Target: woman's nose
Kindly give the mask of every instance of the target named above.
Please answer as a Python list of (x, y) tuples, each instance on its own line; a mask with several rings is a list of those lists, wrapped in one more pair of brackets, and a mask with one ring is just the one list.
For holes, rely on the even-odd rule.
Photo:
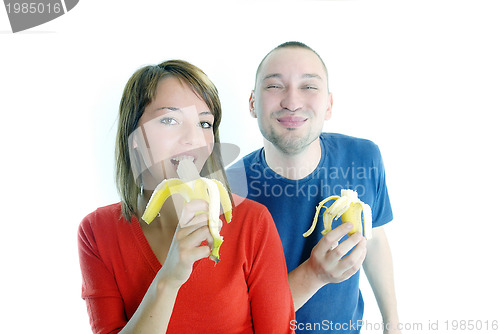
[(191, 122), (185, 122), (182, 132), (183, 131), (181, 139), (183, 145), (189, 145), (195, 147), (205, 146), (207, 144), (204, 135), (203, 130), (199, 124), (199, 119), (195, 123), (194, 120)]

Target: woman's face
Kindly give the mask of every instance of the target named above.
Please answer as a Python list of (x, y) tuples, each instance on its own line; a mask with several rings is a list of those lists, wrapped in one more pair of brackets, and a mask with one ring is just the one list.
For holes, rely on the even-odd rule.
[(129, 141), (133, 148), (138, 150), (141, 167), (133, 166), (141, 174), (144, 170), (149, 172), (142, 175), (145, 188), (153, 188), (164, 179), (177, 177), (177, 167), (180, 160), (188, 158), (193, 160), (199, 172), (213, 150), (214, 138), (213, 130), (214, 116), (204, 101), (195, 94), (187, 84), (175, 77), (168, 77), (159, 81), (156, 92), (156, 97), (150, 104), (146, 106), (143, 114), (139, 120), (138, 127), (131, 136), (133, 141)]

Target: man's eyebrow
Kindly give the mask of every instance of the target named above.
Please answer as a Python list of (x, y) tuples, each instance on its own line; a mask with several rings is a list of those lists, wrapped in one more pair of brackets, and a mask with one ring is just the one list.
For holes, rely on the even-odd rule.
[[(302, 78), (305, 79), (315, 78), (316, 79), (323, 80), (323, 79), (320, 75), (313, 73), (307, 73), (302, 75)], [(282, 74), (278, 73), (273, 73), (265, 76), (262, 80), (263, 81), (272, 78), (278, 78), (278, 79), (282, 78)]]
[(305, 74), (301, 77), (307, 79), (311, 78), (320, 79), (318, 80), (323, 80), (323, 79), (320, 75), (312, 73), (307, 73), (309, 74)]
[(271, 73), (273, 74), (269, 74), (265, 76), (262, 80), (262, 81), (272, 78), (282, 78), (282, 75), (279, 73)]

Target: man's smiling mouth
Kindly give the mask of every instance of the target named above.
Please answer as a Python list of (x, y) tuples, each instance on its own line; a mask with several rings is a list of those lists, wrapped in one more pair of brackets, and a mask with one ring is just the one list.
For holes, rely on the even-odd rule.
[(283, 117), (276, 118), (278, 122), (285, 127), (290, 128), (294, 128), (302, 126), (307, 120), (308, 119), (303, 117), (297, 116), (283, 116)]

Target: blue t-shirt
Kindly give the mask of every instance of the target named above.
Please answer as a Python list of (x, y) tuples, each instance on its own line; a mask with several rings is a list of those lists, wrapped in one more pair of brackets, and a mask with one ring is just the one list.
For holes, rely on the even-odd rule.
[[(340, 189), (351, 189), (356, 190), (360, 199), (372, 208), (373, 227), (381, 226), (391, 221), (393, 217), (385, 180), (385, 173), (382, 159), (378, 146), (371, 141), (334, 133), (322, 133), (320, 139), (322, 156), (317, 168), (308, 176), (299, 180), (286, 179), (275, 172), (267, 165), (263, 148), (249, 154), (228, 168), (227, 175), (232, 192), (264, 204), (269, 210), (275, 222), (283, 245), (288, 271), (292, 271), (309, 257), (312, 249), (322, 237), (323, 223), (320, 215), (316, 229), (307, 239), (301, 235), (310, 228), (314, 216), (317, 204), (326, 197), (340, 194)], [(296, 312), (296, 322), (290, 325), (299, 333), (360, 333), (364, 305), (359, 286), (359, 271), (345, 282), (328, 284), (322, 288)], [(332, 229), (341, 224), (341, 218), (333, 222)]]

